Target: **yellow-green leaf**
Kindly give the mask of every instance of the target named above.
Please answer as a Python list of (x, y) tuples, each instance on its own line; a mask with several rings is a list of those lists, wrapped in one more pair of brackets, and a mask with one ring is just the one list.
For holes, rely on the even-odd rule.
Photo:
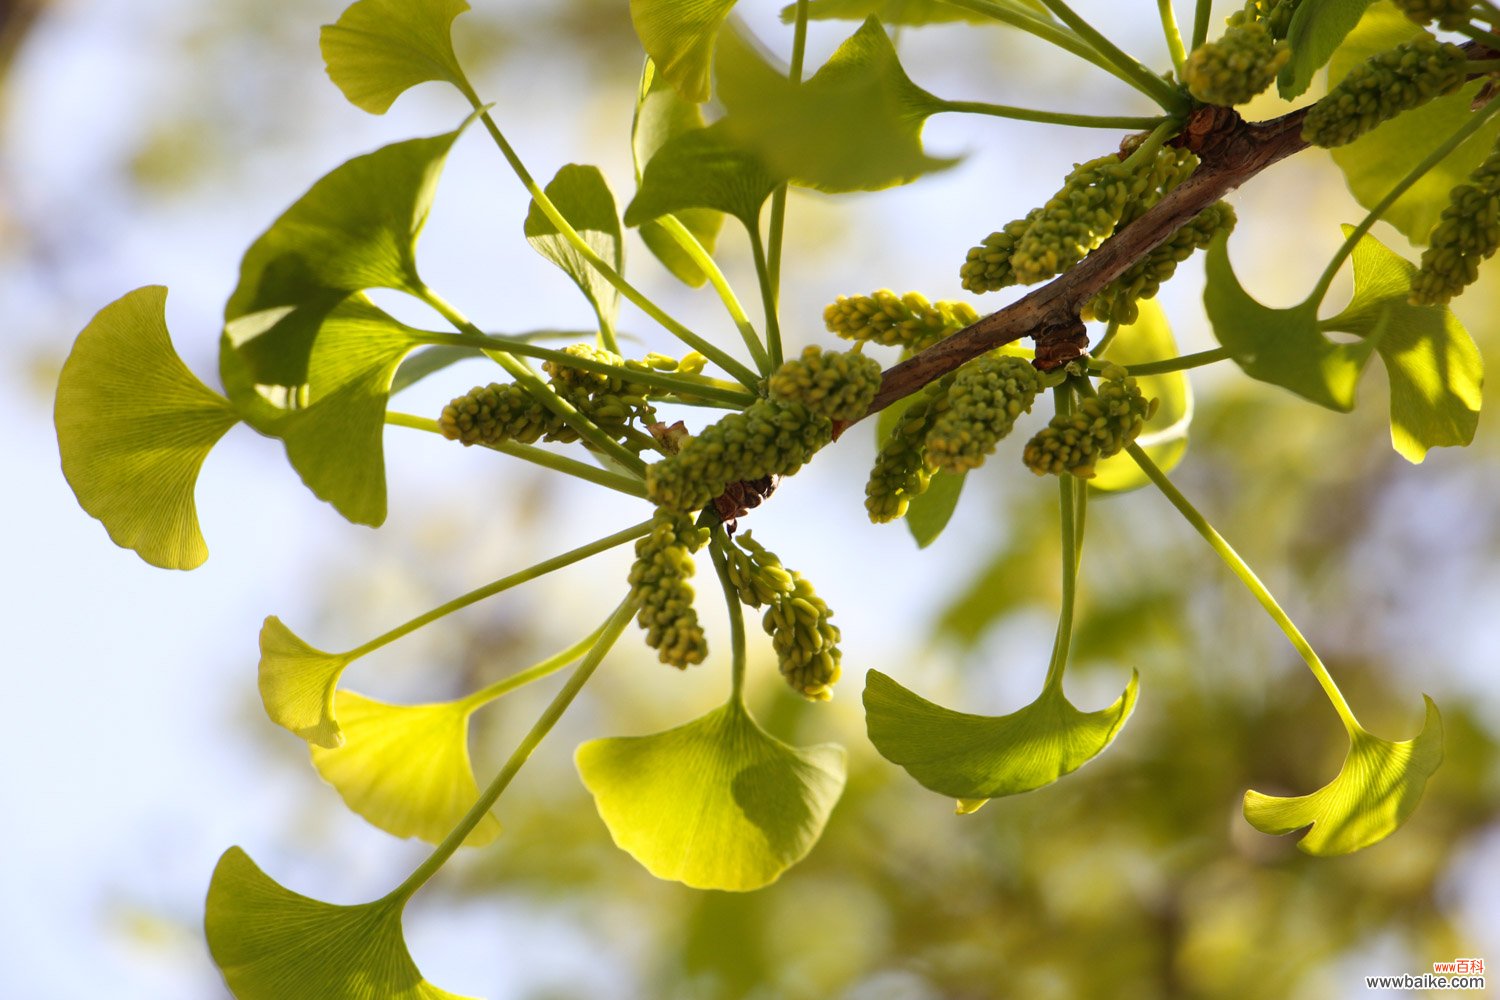
[(335, 694), (339, 677), (352, 658), (347, 653), (330, 653), (314, 648), (296, 635), (275, 616), (265, 619), (259, 638), (260, 656), (258, 672), (258, 686), (265, 709), (271, 720), (312, 744), (332, 748), (340, 746), (345, 739), (335, 714)]
[(921, 698), (883, 673), (870, 670), (863, 695), (869, 739), (883, 757), (901, 766), (924, 787), (960, 801), (960, 811), (973, 812), (974, 801), (1022, 793), (1048, 785), (1093, 759), (1110, 744), (1131, 713), (1136, 700), (1138, 675), (1134, 672), (1123, 694), (1110, 707), (1091, 713), (1080, 712), (1065, 698), (1060, 684), (1047, 686), (1036, 701), (1011, 714), (995, 717), (953, 711)]
[(1361, 16), (1373, 0), (1301, 0), (1288, 26), (1287, 43), (1291, 51), (1291, 58), (1278, 76), (1279, 94), (1286, 99), (1295, 98), (1307, 90), (1316, 71), (1329, 61), (1349, 33), (1360, 22)]
[(693, 888), (747, 891), (767, 885), (804, 857), (818, 839), (845, 782), (844, 750), (832, 743), (798, 749), (767, 735), (739, 703), (733, 701), (684, 726), (647, 736), (598, 739), (581, 745), (575, 757), (579, 772), (616, 844), (659, 878), (679, 881)]
[(630, 12), (635, 29), (644, 49), (663, 76), (688, 101), (700, 103), (709, 99), (711, 70), (716, 45), (723, 22), (734, 5), (736, 0), (630, 0)]
[(204, 927), (211, 955), (237, 1000), (470, 1000), (435, 987), (423, 979), (404, 942), (401, 925), (404, 897), (390, 896), (361, 905), (334, 905), (293, 892), (266, 875), (242, 849), (233, 846), (220, 858), (209, 887)]
[(624, 214), (625, 225), (636, 226), (669, 214), (680, 215), (686, 209), (704, 208), (728, 214), (738, 218), (750, 230), (757, 226), (762, 205), (782, 180), (770, 171), (761, 158), (737, 143), (722, 120), (711, 126), (677, 135), (657, 150), (645, 168), (640, 187)]
[[(1144, 396), (1159, 400), (1156, 413), (1146, 424), (1136, 441), (1159, 468), (1168, 472), (1179, 463), (1186, 452), (1193, 407), (1191, 387), (1185, 371), (1139, 377), (1138, 381)], [(1134, 323), (1120, 328), (1108, 351), (1108, 360), (1124, 366), (1168, 359), (1178, 356), (1178, 348), (1167, 318), (1159, 303), (1154, 300), (1142, 300), (1138, 302), (1139, 315)], [(1150, 481), (1128, 454), (1121, 453), (1101, 461), (1095, 467), (1096, 476), (1087, 483), (1092, 491), (1121, 492), (1144, 486)]]
[(470, 7), (464, 0), (359, 0), (344, 11), (336, 23), (322, 27), (320, 45), (329, 76), (351, 103), (372, 114), (384, 114), (398, 96), (414, 85), (430, 81), (447, 81), (467, 96), (474, 94), (454, 53), (451, 38), (452, 21)]
[[(620, 272), (624, 263), (620, 221), (612, 194), (602, 174), (597, 167), (566, 163), (543, 190), (548, 198), (591, 249)], [(618, 310), (619, 292), (564, 238), (533, 200), (524, 223), (524, 235), (532, 247), (563, 270), (581, 290), (600, 317), (601, 322), (613, 327)]]
[[(479, 797), (468, 748), (469, 719), (476, 705), (472, 699), (406, 706), (384, 703), (347, 690), (337, 691), (335, 705), (344, 740), (335, 747), (310, 745), (311, 760), (322, 777), (336, 789), (350, 809), (381, 829), (398, 837), (417, 837), (436, 845), (455, 827)], [(464, 840), (467, 846), (481, 846), (492, 841), (501, 830), (498, 822), (488, 814)]]
[[(683, 99), (647, 59), (643, 72), (636, 112), (632, 126), (632, 148), (636, 184), (639, 189), (644, 168), (661, 146), (678, 135), (705, 127), (705, 121), (700, 107)], [(659, 219), (642, 223), (638, 231), (647, 248), (680, 280), (692, 287), (701, 287), (709, 277), (703, 270), (664, 228)], [(723, 213), (703, 208), (688, 208), (674, 215), (707, 252), (712, 254), (723, 222)]]
[(129, 293), (101, 310), (79, 335), (59, 376), (54, 415), (63, 472), (83, 509), (103, 523), (115, 544), (135, 551), (147, 562), (164, 568), (191, 569), (201, 564), (208, 554), (197, 516), (194, 491), (200, 468), (209, 451), (238, 418), (228, 402), (202, 384), (175, 353), (165, 321), (166, 288), (148, 286)]
[(1418, 806), (1427, 781), (1443, 761), (1442, 725), (1436, 704), (1424, 695), (1426, 713), (1423, 728), (1415, 739), (1399, 742), (1383, 741), (1361, 730), (1354, 736), (1340, 772), (1331, 783), (1311, 794), (1295, 797), (1272, 797), (1249, 789), (1244, 796), (1244, 813), (1248, 822), (1263, 833), (1279, 835), (1310, 827), (1297, 846), (1311, 855), (1326, 856), (1346, 854), (1374, 844), (1394, 832)]

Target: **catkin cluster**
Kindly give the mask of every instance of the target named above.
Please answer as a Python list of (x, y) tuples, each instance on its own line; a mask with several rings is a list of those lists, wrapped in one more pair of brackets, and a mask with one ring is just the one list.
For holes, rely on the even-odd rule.
[(885, 523), (904, 516), (911, 500), (925, 492), (936, 469), (926, 458), (925, 441), (943, 400), (957, 375), (950, 374), (926, 386), (901, 415), (891, 433), (879, 450), (866, 487), (866, 508), (872, 523)]
[(925, 463), (937, 469), (960, 472), (979, 467), (1009, 432), (1020, 415), (1029, 411), (1041, 385), (1040, 377), (1030, 362), (1014, 356), (992, 353), (962, 367), (937, 407), (924, 439)]
[[(680, 360), (654, 353), (641, 360), (626, 360), (610, 352), (580, 343), (563, 349), (568, 356), (612, 367), (609, 373), (574, 366), (559, 360), (547, 360), (542, 367), (549, 377), (547, 388), (613, 437), (620, 437), (632, 421), (648, 422), (654, 418), (652, 399), (664, 394), (632, 377), (635, 373), (657, 371), (690, 374), (703, 370), (705, 359), (695, 352)], [(443, 434), (466, 445), (511, 442), (527, 444), (540, 440), (567, 442), (578, 440), (577, 432), (533, 393), (518, 383), (491, 383), (452, 400), (444, 409), (438, 423)]]
[(1419, 25), (1425, 25), (1434, 21), (1442, 30), (1455, 30), (1469, 23), (1475, 4), (1474, 0), (1394, 0), (1395, 6), (1409, 19)]
[(1048, 425), (1028, 442), (1023, 453), (1024, 463), (1037, 475), (1069, 473), (1083, 479), (1093, 478), (1097, 462), (1120, 452), (1138, 436), (1145, 422), (1154, 414), (1158, 400), (1145, 400), (1134, 378), (1126, 377), (1125, 372), (1116, 366), (1107, 366), (1096, 397), (1084, 398), (1072, 413), (1055, 415)]
[(1480, 263), (1493, 255), (1500, 246), (1500, 147), (1498, 147), (1468, 176), (1467, 181), (1451, 190), (1449, 201), (1431, 235), (1430, 244), (1424, 252), (1410, 292), (1410, 300), (1414, 305), (1444, 304), (1476, 280)]
[(1197, 250), (1207, 246), (1218, 232), (1232, 230), (1236, 222), (1235, 212), (1227, 202), (1219, 201), (1209, 206), (1173, 233), (1169, 238), (1132, 266), (1085, 305), (1082, 311), (1083, 318), (1127, 324), (1135, 322), (1139, 315), (1138, 300), (1153, 298), (1164, 284), (1175, 272), (1177, 266)]
[(635, 547), (636, 557), (629, 574), (630, 591), (641, 603), (636, 621), (647, 631), (646, 642), (657, 650), (659, 661), (681, 668), (704, 661), (707, 653), (707, 643), (693, 604), (694, 591), (689, 581), (695, 570), (693, 553), (707, 541), (709, 529), (696, 527), (690, 517), (658, 508), (653, 518), (651, 532), (638, 540)]
[(648, 497), (659, 506), (682, 514), (699, 509), (721, 494), (730, 483), (795, 473), (815, 452), (832, 439), (832, 422), (800, 403), (768, 398), (758, 400), (742, 412), (730, 413), (683, 442), (678, 452), (647, 467), (646, 485)]
[(835, 421), (853, 421), (863, 417), (880, 386), (882, 373), (881, 364), (856, 350), (845, 352), (825, 351), (815, 346), (807, 346), (799, 358), (787, 361), (772, 374), (768, 382), (769, 397), (785, 402), (801, 404), (814, 414)]
[(1166, 146), (1147, 156), (1132, 154), (1124, 160), (1114, 153), (1077, 165), (1064, 181), (1064, 185), (1046, 204), (994, 233), (969, 251), (959, 272), (964, 288), (976, 292), (992, 291), (1013, 284), (1032, 284), (1068, 270), (1121, 225), (1130, 223), (1191, 173), (1198, 161), (1190, 151)]
[(919, 351), (979, 320), (977, 312), (967, 303), (952, 301), (930, 302), (916, 291), (899, 296), (886, 288), (867, 296), (840, 296), (823, 311), (827, 330), (845, 339)]
[(1200, 45), (1190, 53), (1183, 69), (1183, 80), (1193, 97), (1207, 104), (1231, 106), (1247, 102), (1267, 88), (1290, 57), (1290, 48), (1275, 39), (1270, 28), (1264, 21), (1246, 19), (1230, 25), (1218, 39)]
[(1312, 107), (1303, 122), (1302, 136), (1310, 143), (1328, 148), (1350, 143), (1392, 117), (1460, 88), (1466, 78), (1466, 56), (1461, 48), (1425, 35), (1378, 54), (1353, 69), (1320, 101)]
[(772, 639), (780, 670), (789, 685), (809, 699), (828, 700), (840, 675), (841, 652), (839, 648), (840, 630), (830, 622), (832, 613), (803, 576), (784, 567), (778, 557), (757, 543), (747, 530), (727, 547), (728, 575), (742, 602), (751, 607), (767, 607), (761, 624)]

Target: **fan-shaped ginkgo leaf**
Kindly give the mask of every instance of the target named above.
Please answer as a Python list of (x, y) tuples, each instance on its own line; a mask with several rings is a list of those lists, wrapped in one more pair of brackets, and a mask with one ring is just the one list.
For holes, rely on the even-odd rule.
[(737, 0), (630, 0), (630, 12), (637, 36), (662, 75), (688, 102), (701, 103), (709, 99), (711, 71), (716, 46), (724, 20)]
[(757, 226), (762, 205), (782, 180), (769, 171), (762, 159), (735, 142), (723, 121), (708, 127), (683, 133), (665, 143), (646, 165), (639, 190), (624, 213), (625, 224), (633, 226), (688, 209), (710, 209), (737, 217), (749, 231)]
[[(687, 101), (657, 72), (653, 63), (647, 59), (632, 128), (632, 149), (637, 187), (640, 183), (645, 165), (660, 147), (678, 135), (705, 127), (705, 118), (697, 105)], [(703, 270), (666, 230), (659, 219), (642, 223), (638, 231), (647, 248), (680, 280), (693, 287), (701, 287), (709, 278)], [(723, 213), (705, 208), (688, 208), (673, 214), (708, 253), (712, 253), (723, 222)]]
[(869, 671), (864, 694), (868, 735), (881, 755), (902, 767), (926, 788), (959, 800), (961, 811), (970, 812), (978, 807), (971, 801), (1016, 794), (1040, 788), (1081, 767), (1108, 746), (1131, 713), (1136, 700), (1138, 676), (1134, 672), (1123, 694), (1110, 707), (1091, 713), (1081, 712), (1065, 699), (1060, 684), (1047, 686), (1037, 700), (1013, 713), (995, 718), (953, 711), (923, 699), (879, 671)]
[[(546, 196), (589, 246), (618, 272), (622, 269), (623, 259), (621, 226), (614, 199), (606, 181), (597, 167), (566, 163), (544, 189)], [(532, 247), (563, 270), (581, 290), (603, 322), (613, 327), (618, 310), (619, 292), (564, 237), (533, 200), (524, 223), (524, 235)]]
[(647, 736), (599, 739), (581, 745), (575, 757), (579, 772), (616, 844), (659, 878), (679, 881), (693, 888), (746, 891), (767, 885), (804, 857), (817, 840), (846, 780), (844, 749), (831, 744), (800, 748), (789, 746), (766, 733), (736, 700), (712, 712), (677, 728)]
[(239, 281), (226, 306), (224, 349), (236, 352), (254, 386), (280, 387), (295, 395), (306, 383), (311, 349), (325, 319), (350, 294), (379, 286), (419, 294), (423, 288), (415, 258), (415, 244), (427, 217), (446, 156), (463, 127), (435, 137), (402, 141), (351, 159), (321, 178), (253, 243), (242, 258)]
[(335, 715), (335, 694), (339, 677), (352, 658), (346, 653), (330, 653), (314, 648), (296, 635), (275, 616), (266, 618), (259, 636), (260, 656), (258, 675), (258, 686), (266, 712), (272, 721), (314, 745), (331, 748), (341, 746), (345, 738)]
[(1299, 5), (1287, 28), (1287, 43), (1291, 53), (1290, 59), (1278, 74), (1279, 94), (1286, 99), (1295, 98), (1306, 91), (1318, 69), (1325, 65), (1355, 27), (1373, 0), (1307, 0)]
[[(1179, 463), (1186, 452), (1193, 407), (1191, 387), (1185, 371), (1138, 377), (1138, 382), (1145, 398), (1159, 400), (1155, 414), (1146, 423), (1136, 441), (1163, 472), (1169, 471)], [(1109, 350), (1109, 360), (1123, 366), (1173, 358), (1179, 352), (1165, 313), (1158, 302), (1149, 299), (1138, 302), (1139, 315), (1134, 323), (1120, 328)], [(1151, 481), (1128, 454), (1121, 453), (1099, 461), (1095, 468), (1095, 477), (1087, 482), (1091, 491), (1121, 492), (1138, 488)]]
[(208, 891), (205, 926), (210, 953), (237, 1000), (470, 1000), (437, 988), (423, 979), (405, 944), (400, 923), (405, 897), (390, 896), (362, 905), (335, 905), (290, 891), (265, 874), (241, 848), (228, 849), (216, 866)]
[[(311, 760), (321, 776), (337, 790), (349, 808), (382, 830), (399, 837), (417, 837), (436, 845), (454, 828), (480, 796), (468, 749), (469, 718), (476, 706), (472, 699), (415, 705), (390, 705), (347, 690), (338, 690), (335, 701), (343, 741), (338, 747), (310, 746)], [(486, 816), (465, 840), (468, 846), (481, 846), (494, 840), (501, 828), (493, 816)]]
[(1295, 797), (1272, 797), (1249, 789), (1244, 796), (1244, 813), (1248, 822), (1263, 833), (1279, 835), (1310, 827), (1297, 846), (1308, 854), (1323, 856), (1346, 854), (1374, 844), (1394, 832), (1418, 806), (1427, 781), (1443, 761), (1442, 724), (1436, 704), (1424, 695), (1426, 714), (1422, 731), (1413, 740), (1389, 742), (1357, 730), (1340, 772), (1333, 781), (1311, 794)]
[(129, 293), (101, 310), (79, 335), (60, 374), (54, 412), (63, 472), (83, 509), (103, 523), (114, 543), (137, 552), (145, 561), (164, 568), (191, 569), (205, 561), (208, 552), (200, 530), (194, 496), (198, 474), (209, 451), (238, 418), (227, 401), (203, 385), (175, 353), (165, 321), (166, 288), (149, 285)]
[(383, 114), (404, 91), (425, 81), (449, 81), (468, 97), (473, 93), (454, 52), (451, 39), (452, 21), (470, 8), (464, 0), (359, 0), (346, 9), (335, 24), (322, 27), (320, 45), (329, 76), (351, 103), (370, 113)]

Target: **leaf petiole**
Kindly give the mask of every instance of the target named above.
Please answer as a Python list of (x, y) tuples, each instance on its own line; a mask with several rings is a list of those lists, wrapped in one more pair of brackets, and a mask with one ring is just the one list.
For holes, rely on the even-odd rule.
[(743, 608), (736, 588), (730, 579), (725, 549), (730, 543), (722, 525), (714, 527), (709, 549), (728, 607), (731, 647), (731, 700), (743, 708), (746, 670), (747, 647)]
[(1172, 0), (1157, 0), (1159, 15), (1165, 39), (1177, 78), (1181, 80), (1186, 59), (1186, 52), (1173, 5)]
[[(1221, 347), (1163, 360), (1123, 366), (1130, 376), (1144, 376), (1159, 375), (1188, 370), (1230, 359), (1233, 355), (1228, 349)], [(1096, 376), (1101, 375), (1105, 366), (1105, 362), (1090, 360), (1088, 368), (1089, 374)], [(1096, 358), (1101, 351), (1095, 351)], [(1105, 342), (1101, 340), (1101, 348)]]
[(1172, 114), (1183, 114), (1190, 108), (1190, 102), (1185, 93), (1156, 74), (1122, 50), (1075, 12), (1062, 0), (1039, 0), (1064, 23), (1118, 69), (1120, 77), (1154, 100), (1165, 110)]
[(688, 228), (675, 215), (667, 214), (658, 217), (655, 221), (678, 245), (708, 278), (737, 328), (743, 341), (760, 370), (767, 375), (771, 369), (768, 356), (758, 334), (733, 289), (717, 263)]
[(603, 634), (605, 626), (601, 624), (598, 628), (574, 644), (533, 665), (484, 687), (463, 698), (471, 712), (518, 688), (550, 675), (574, 662), (594, 645)]
[[(1075, 609), (1077, 576), (1080, 563), (1086, 493), (1079, 489), (1078, 478), (1065, 473), (1058, 476), (1060, 499), (1062, 586), (1061, 604), (1053, 651), (1044, 683), (1044, 692), (1050, 690), (1060, 693), (1069, 654)], [(1058, 415), (1071, 414), (1073, 407), (1073, 390), (1064, 384), (1053, 388), (1054, 401)]]
[[(789, 185), (783, 181), (772, 193), (768, 241), (768, 270), (773, 301), (779, 302), (779, 289), (786, 209)], [(808, 14), (808, 0), (796, 0), (793, 43), (789, 73), (789, 78), (794, 85), (801, 85), (804, 68)]]
[(1212, 6), (1212, 0), (1197, 0), (1190, 49), (1195, 49), (1204, 44), (1207, 39)]
[(1022, 121), (1078, 127), (1110, 129), (1145, 130), (1154, 129), (1165, 120), (1160, 116), (1109, 116), (1047, 111), (970, 101), (943, 101), (940, 111), (985, 115)]

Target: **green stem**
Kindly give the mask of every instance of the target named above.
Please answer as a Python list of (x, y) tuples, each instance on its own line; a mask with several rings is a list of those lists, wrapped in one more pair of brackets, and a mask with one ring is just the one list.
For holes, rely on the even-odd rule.
[[(1076, 584), (1081, 552), (1081, 514), (1078, 508), (1078, 478), (1064, 472), (1058, 476), (1060, 499), (1062, 586), (1061, 606), (1052, 656), (1044, 684), (1044, 691), (1060, 691), (1069, 654), (1076, 596)], [(1072, 389), (1065, 384), (1053, 388), (1054, 401), (1058, 415), (1066, 415), (1072, 412)]]
[(598, 340), (601, 348), (617, 355), (621, 354), (619, 345), (612, 321), (602, 309), (597, 309), (596, 314), (599, 321)]
[(780, 366), (784, 359), (779, 325), (777, 295), (769, 269), (764, 245), (758, 227), (751, 227), (750, 234), (754, 262), (761, 291), (770, 360), (773, 369)]
[(1495, 50), (1500, 51), (1500, 36), (1491, 31), (1487, 31), (1473, 25), (1465, 25), (1458, 28), (1458, 32), (1470, 38), (1480, 42)]
[(1304, 305), (1321, 303), (1337, 272), (1359, 241), (1391, 206), (1403, 194), (1461, 144), (1477, 132), (1490, 117), (1500, 111), (1500, 101), (1492, 101), (1470, 116), (1467, 122), (1434, 149), (1375, 205), (1360, 224), (1354, 228), (1329, 263)]
[(628, 528), (538, 563), (451, 600), (343, 654), (349, 662), (395, 641), (432, 622), (487, 598), (646, 535), (650, 532), (652, 523), (648, 520)]
[(942, 0), (950, 5), (975, 12), (1032, 34), (1089, 62), (1134, 87), (1135, 81), (1076, 34), (1032, 10), (995, 0)]
[(566, 366), (610, 376), (618, 376), (669, 392), (699, 396), (741, 409), (759, 398), (742, 388), (739, 384), (697, 375), (685, 375), (646, 369), (626, 370), (611, 363), (578, 356), (563, 350), (538, 346), (528, 341), (502, 335), (487, 334), (422, 332), (416, 339), (419, 343), (471, 347), (484, 351), (500, 350), (507, 353), (546, 361), (550, 360)]
[(471, 712), (518, 688), (550, 675), (575, 661), (592, 647), (604, 633), (603, 624), (587, 636), (565, 649), (534, 665), (484, 687), (467, 696), (463, 700)]
[[(641, 459), (609, 436), (592, 421), (555, 392), (526, 365), (504, 350), (492, 349), (485, 351), (539, 402), (561, 418), (582, 438), (602, 453), (608, 455), (626, 469), (644, 478), (645, 464)], [(420, 297), (458, 329), (472, 337), (484, 337), (483, 333), (456, 309), (425, 285), (421, 290)]]
[(1118, 319), (1111, 319), (1107, 324), (1105, 332), (1098, 342), (1090, 350), (1090, 355), (1095, 358), (1102, 357), (1118, 334), (1121, 324)]
[(1178, 25), (1172, 0), (1157, 0), (1160, 20), (1176, 75), (1179, 80), (1183, 78), (1183, 70), (1186, 59), (1186, 54), (1181, 33)]
[[(1221, 347), (1164, 360), (1124, 366), (1130, 376), (1146, 376), (1166, 374), (1201, 367), (1231, 358), (1233, 354), (1227, 349)], [(1090, 362), (1089, 373), (1096, 376), (1102, 374), (1104, 367), (1104, 362)]]
[[(1486, 60), (1469, 60), (1466, 64), (1466, 71), (1470, 74), (1488, 74), (1500, 72), (1500, 59), (1490, 59)], [(1493, 36), (1495, 40), (1495, 47), (1500, 49), (1500, 36)]]
[(1105, 116), (1036, 110), (1012, 106), (969, 101), (943, 101), (941, 111), (985, 115), (1022, 121), (1078, 127), (1113, 129), (1144, 130), (1156, 128), (1163, 120), (1161, 116)]
[(1192, 34), (1191, 49), (1195, 49), (1204, 44), (1207, 38), (1211, 16), (1212, 0), (1197, 0)]
[(531, 195), (538, 207), (569, 244), (603, 277), (629, 300), (676, 337), (706, 356), (748, 388), (754, 389), (758, 376), (720, 348), (696, 334), (663, 310), (626, 280), (581, 237), (536, 183), (502, 133), (487, 110), (471, 96), (484, 125), (506, 160)]
[(1322, 688), (1353, 740), (1364, 733), (1352, 710), (1317, 654), (1252, 569), (1173, 484), (1138, 444), (1131, 443), (1126, 449), (1134, 461), (1191, 525), (1210, 545), (1253, 595), (1295, 648)]
[(455, 827), (410, 876), (394, 889), (385, 899), (404, 903), (445, 864), (493, 807), (515, 776), (575, 699), (620, 635), (636, 610), (636, 601), (628, 596), (607, 620), (597, 641), (515, 750), (497, 775)]
[(1158, 156), (1163, 145), (1181, 130), (1180, 122), (1173, 119), (1166, 119), (1156, 126), (1147, 137), (1122, 162), (1122, 167), (1127, 171), (1140, 170), (1144, 165)]
[(1123, 79), (1154, 100), (1165, 110), (1172, 114), (1183, 114), (1191, 105), (1185, 94), (1123, 51), (1075, 12), (1062, 0), (1040, 0), (1044, 5), (1102, 56), (1116, 66)]
[[(789, 185), (782, 183), (772, 194), (768, 241), (769, 245), (768, 268), (773, 298), (778, 302), (786, 209)], [(793, 45), (789, 78), (794, 85), (801, 85), (804, 68), (808, 14), (808, 0), (797, 0), (795, 12)]]
[[(541, 448), (514, 442), (497, 442), (483, 445), (491, 450), (519, 458), (549, 469), (576, 477), (636, 497), (645, 498), (646, 492), (643, 481), (562, 456)], [(442, 434), (439, 424), (432, 419), (390, 410), (384, 419), (387, 424)]]
[(768, 356), (757, 332), (734, 291), (717, 263), (687, 227), (674, 215), (659, 216), (655, 221), (678, 245), (703, 272), (715, 290), (739, 332), (755, 363), (763, 374), (769, 374), (770, 368)]
[(710, 552), (728, 607), (731, 648), (731, 699), (743, 708), (746, 671), (747, 645), (743, 609), (737, 589), (730, 580), (727, 556), (724, 548), (731, 543), (721, 524), (715, 528), (710, 544)]

